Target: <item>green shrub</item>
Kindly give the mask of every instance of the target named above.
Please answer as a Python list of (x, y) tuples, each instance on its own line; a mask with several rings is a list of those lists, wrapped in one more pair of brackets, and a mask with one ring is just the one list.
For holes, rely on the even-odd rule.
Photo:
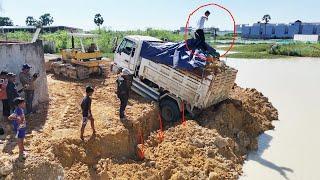
[(1, 40), (16, 41), (30, 42), (32, 39), (33, 35), (30, 33), (23, 31), (16, 31), (18, 32), (10, 33), (5, 33), (7, 34), (0, 36)]

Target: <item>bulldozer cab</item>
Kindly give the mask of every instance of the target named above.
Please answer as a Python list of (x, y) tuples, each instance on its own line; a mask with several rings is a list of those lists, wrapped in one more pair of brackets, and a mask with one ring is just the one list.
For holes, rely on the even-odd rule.
[[(70, 49), (65, 49), (61, 50), (62, 59), (65, 61), (86, 61), (97, 60), (101, 60), (102, 56), (102, 54), (99, 49), (97, 45), (96, 40), (98, 36), (94, 34), (74, 33), (70, 33), (69, 35), (71, 38), (71, 42), (72, 48)], [(91, 44), (87, 47), (85, 47), (84, 42), (85, 39), (90, 39), (92, 40)], [(75, 47), (75, 39), (79, 39), (80, 45), (80, 47)]]

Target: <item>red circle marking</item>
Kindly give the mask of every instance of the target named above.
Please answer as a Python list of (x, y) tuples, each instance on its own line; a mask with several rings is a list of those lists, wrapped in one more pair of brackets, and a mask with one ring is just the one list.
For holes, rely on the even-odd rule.
[[(223, 9), (223, 10), (227, 11), (232, 19), (234, 28), (233, 29), (233, 33), (234, 31), (232, 42), (228, 50), (222, 55), (219, 57), (223, 57), (233, 48), (235, 41), (235, 40), (237, 36), (236, 29), (236, 25), (234, 17), (230, 11), (226, 8), (218, 4), (214, 3), (211, 3), (207, 4), (200, 6), (192, 12), (189, 15), (185, 26), (185, 30), (184, 37), (186, 47), (192, 54), (192, 50), (189, 48), (187, 43), (188, 35), (189, 22), (192, 15), (199, 10), (205, 7), (210, 6), (216, 6)], [(206, 57), (204, 57), (196, 53), (194, 53), (194, 55), (199, 57), (204, 60), (206, 60)]]

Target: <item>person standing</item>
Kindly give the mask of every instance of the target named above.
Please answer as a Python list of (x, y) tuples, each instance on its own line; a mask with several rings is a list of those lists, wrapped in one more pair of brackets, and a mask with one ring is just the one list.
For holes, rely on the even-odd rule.
[(200, 48), (205, 51), (207, 50), (207, 46), (205, 42), (204, 27), (205, 21), (207, 21), (210, 14), (210, 11), (206, 11), (204, 15), (202, 16), (201, 17), (198, 22), (198, 26), (196, 31), (195, 34), (196, 39), (197, 39), (201, 42), (200, 44)]
[(117, 96), (120, 100), (120, 107), (119, 111), (120, 115), (120, 120), (122, 121), (126, 120), (125, 114), (125, 110), (128, 102), (130, 89), (131, 87), (131, 79), (132, 79), (130, 75), (131, 75), (130, 71), (127, 69), (123, 69), (122, 71), (122, 75), (120, 76), (119, 77), (116, 82), (117, 82), (117, 93), (116, 91)]
[(95, 129), (94, 124), (94, 120), (91, 109), (91, 104), (92, 100), (91, 98), (92, 94), (93, 96), (94, 88), (90, 86), (87, 86), (86, 89), (86, 95), (83, 99), (81, 104), (82, 114), (82, 121), (81, 132), (80, 136), (81, 140), (84, 140), (84, 138), (83, 136), (86, 125), (88, 121), (89, 120), (90, 120), (91, 126), (93, 133), (94, 136), (96, 132)]
[(35, 82), (38, 77), (38, 73), (36, 73), (33, 75), (31, 75), (30, 70), (32, 68), (30, 65), (26, 64), (24, 64), (22, 68), (22, 72), (19, 75), (20, 81), (22, 84), (25, 95), (26, 105), (26, 115), (32, 113), (33, 113), (32, 105), (34, 97), (35, 84), (34, 84)]
[(13, 73), (8, 73), (8, 83), (6, 89), (8, 102), (10, 107), (10, 111), (13, 112), (15, 108), (14, 101), (15, 98), (19, 97), (19, 95), (15, 84), (16, 80), (16, 75)]
[(0, 100), (2, 101), (3, 109), (3, 115), (4, 119), (7, 119), (10, 115), (10, 107), (7, 95), (7, 89), (8, 79), (7, 75), (8, 77), (8, 72), (6, 71), (1, 71), (0, 76)]

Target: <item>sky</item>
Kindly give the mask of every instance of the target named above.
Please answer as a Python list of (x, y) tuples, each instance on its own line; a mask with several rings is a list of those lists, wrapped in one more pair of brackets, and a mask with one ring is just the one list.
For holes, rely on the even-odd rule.
[[(96, 28), (93, 20), (95, 13), (100, 13), (106, 22), (102, 25), (113, 30), (131, 30), (151, 28), (176, 30), (185, 25), (188, 15), (199, 6), (204, 4), (211, 3), (220, 4), (231, 11), (235, 19), (237, 24), (251, 24), (261, 20), (262, 16), (266, 14), (270, 14), (272, 19), (270, 23), (286, 23), (293, 22), (298, 19), (304, 22), (320, 22), (320, 15), (319, 10), (320, 4), (320, 0), (270, 0), (266, 1), (252, 0), (219, 0), (215, 1), (193, 0), (97, 0), (4, 0), (0, 0), (0, 7), (1, 9), (0, 16), (6, 16), (11, 18), (15, 25), (25, 25), (25, 20), (27, 16), (32, 16), (36, 18), (45, 13), (50, 13), (54, 19), (53, 25), (63, 25), (81, 28), (87, 30)], [(215, 6), (208, 6), (200, 10), (191, 17), (190, 26), (196, 26), (197, 19), (207, 10), (212, 12), (206, 26), (210, 27), (213, 26), (218, 27), (222, 30), (228, 30), (233, 29), (231, 18), (226, 11)]]

